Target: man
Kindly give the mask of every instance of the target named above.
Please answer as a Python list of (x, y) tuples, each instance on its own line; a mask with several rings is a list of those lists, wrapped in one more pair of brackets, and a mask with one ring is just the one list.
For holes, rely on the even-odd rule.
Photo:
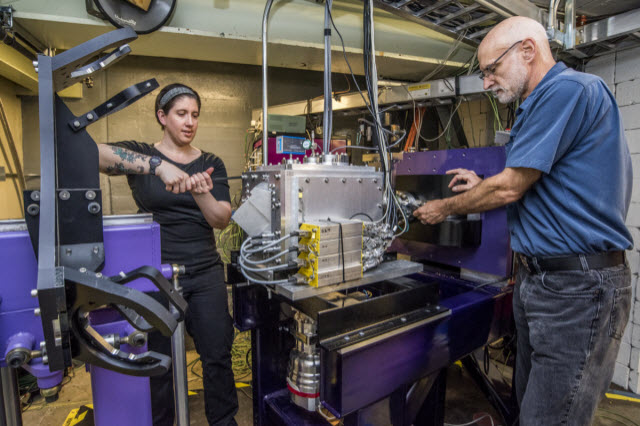
[(544, 28), (533, 19), (514, 17), (499, 23), (479, 45), (478, 57), (485, 89), (490, 89), (502, 104), (522, 99), (507, 147), (506, 167), (500, 174), (482, 180), (471, 171), (458, 169), (450, 185), (459, 195), (446, 199), (427, 202), (413, 213), (423, 223), (437, 224), (450, 215), (480, 212), (507, 205), (512, 250), (519, 262), (513, 300), (517, 332), (516, 393), (520, 407), (520, 425), (589, 425), (598, 403), (611, 381), (621, 337), (628, 320), (631, 300), (630, 272), (623, 252), (634, 244), (624, 223), (631, 193), (632, 174), (630, 158), (615, 99), (601, 79), (569, 69), (553, 59)]

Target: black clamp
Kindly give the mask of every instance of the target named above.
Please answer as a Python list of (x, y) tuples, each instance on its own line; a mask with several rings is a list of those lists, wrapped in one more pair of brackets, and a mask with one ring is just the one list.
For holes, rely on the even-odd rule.
[(153, 78), (131, 86), (117, 94), (104, 103), (90, 111), (69, 121), (68, 123), (72, 130), (76, 132), (82, 130), (87, 126), (108, 115), (116, 112), (128, 106), (147, 94), (159, 87), (157, 80)]

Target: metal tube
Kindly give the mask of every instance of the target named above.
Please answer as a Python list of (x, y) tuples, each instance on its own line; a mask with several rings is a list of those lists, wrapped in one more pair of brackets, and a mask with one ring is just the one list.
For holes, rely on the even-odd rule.
[(557, 9), (559, 5), (559, 0), (550, 0), (549, 5), (549, 13), (547, 25), (547, 29), (550, 30), (554, 30), (555, 28), (556, 23)]
[(324, 100), (323, 123), (323, 154), (328, 154), (330, 150), (330, 145), (332, 129), (332, 93), (331, 70), (331, 14), (332, 0), (326, 0), (325, 11), (324, 34)]
[(565, 31), (564, 41), (564, 45), (565, 49), (573, 49), (575, 46), (575, 25), (576, 17), (575, 0), (565, 0), (564, 33)]
[[(188, 426), (190, 423), (189, 417), (188, 396), (188, 386), (186, 360), (185, 345), (185, 325), (183, 320), (177, 326), (171, 339), (172, 347), (173, 376), (174, 390), (174, 400), (176, 412), (176, 426)], [(179, 284), (178, 278), (179, 272), (179, 267), (174, 265), (173, 285), (175, 290), (181, 294), (182, 289)], [(177, 313), (177, 309), (171, 304), (170, 309), (172, 313)]]
[(22, 426), (22, 420), (17, 378), (16, 370), (8, 367), (4, 367), (0, 369), (0, 379), (2, 387), (2, 393), (5, 417), (7, 426)]
[(263, 139), (262, 143), (263, 153), (263, 165), (268, 165), (268, 153), (267, 149), (268, 139), (268, 114), (267, 110), (268, 106), (267, 83), (267, 49), (268, 27), (268, 19), (273, 0), (267, 0), (264, 11), (262, 27), (262, 54), (263, 98)]

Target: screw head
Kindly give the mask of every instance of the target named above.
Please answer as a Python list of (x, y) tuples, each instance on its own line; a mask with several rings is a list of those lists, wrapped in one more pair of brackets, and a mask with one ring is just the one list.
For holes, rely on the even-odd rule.
[(81, 123), (77, 120), (76, 119), (73, 123), (74, 127), (78, 128), (79, 126), (80, 128)]
[(70, 198), (70, 192), (65, 190), (64, 190), (59, 193), (59, 198), (64, 201), (69, 200)]
[(86, 118), (90, 121), (92, 121), (94, 119), (94, 115), (92, 113), (88, 113), (86, 116)]
[(32, 216), (35, 216), (39, 214), (39, 205), (37, 204), (30, 204), (27, 208), (27, 213)]
[(33, 191), (30, 196), (30, 198), (34, 201), (39, 201), (40, 199), (40, 192), (38, 191)]
[(88, 200), (94, 200), (96, 197), (96, 192), (92, 190), (87, 190), (85, 194), (85, 198)]
[(88, 205), (88, 211), (92, 214), (96, 214), (100, 212), (101, 210), (100, 204), (96, 202), (93, 202)]
[(30, 293), (31, 297), (37, 297), (38, 293), (38, 290), (36, 289), (32, 289)]
[(34, 314), (35, 316), (39, 316), (41, 315), (41, 311), (40, 308), (35, 308), (34, 310)]

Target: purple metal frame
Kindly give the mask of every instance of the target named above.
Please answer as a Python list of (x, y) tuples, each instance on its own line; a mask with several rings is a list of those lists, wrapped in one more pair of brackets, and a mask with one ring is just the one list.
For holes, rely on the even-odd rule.
[[(0, 232), (0, 267), (4, 272), (4, 278), (0, 286), (0, 366), (6, 366), (5, 359), (6, 353), (17, 344), (33, 347), (44, 338), (40, 319), (34, 315), (34, 309), (38, 307), (38, 301), (29, 294), (37, 285), (37, 263), (28, 233), (24, 231), (11, 232)], [(95, 425), (151, 425), (151, 416), (149, 379), (144, 377), (133, 377), (98, 368), (91, 367)], [(103, 275), (116, 275), (121, 271), (129, 271), (141, 266), (150, 265), (160, 269), (166, 278), (171, 278), (172, 273), (170, 265), (161, 265), (160, 236), (160, 226), (155, 223), (104, 227), (104, 243), (106, 259)], [(110, 311), (92, 315), (92, 321), (99, 333), (116, 333), (123, 337), (134, 330), (130, 325)], [(42, 364), (40, 358), (23, 367), (38, 378), (38, 385), (42, 388), (49, 388), (61, 383), (62, 371), (50, 372), (48, 366)], [(141, 291), (153, 291), (157, 288), (147, 280), (139, 279), (126, 285)], [(123, 346), (123, 350), (132, 352), (131, 348)]]
[(487, 343), (495, 340), (509, 331), (511, 320), (511, 288), (499, 290), (493, 287), (484, 287), (485, 291), (473, 291), (474, 283), (421, 272), (410, 277), (424, 282), (434, 278), (440, 282), (441, 294), (441, 305), (451, 309), (451, 315), (424, 324), (371, 345), (343, 353), (329, 353), (324, 350), (321, 354), (322, 378), (326, 380), (321, 383), (321, 400), (330, 411), (339, 416), (348, 415), (379, 400), (401, 386), (423, 377), (449, 365)]
[[(500, 276), (509, 276), (511, 266), (511, 255), (505, 209), (501, 208), (482, 213), (482, 239), (479, 247), (471, 248), (442, 247), (430, 244), (398, 239), (392, 245), (391, 250), (410, 255), (417, 260), (428, 260), (456, 267), (464, 268)], [(500, 173), (504, 168), (506, 159), (504, 147), (485, 147), (479, 148), (409, 153), (404, 154), (403, 159), (396, 164), (395, 175), (441, 175), (454, 168), (464, 168), (472, 170), (486, 178)]]

